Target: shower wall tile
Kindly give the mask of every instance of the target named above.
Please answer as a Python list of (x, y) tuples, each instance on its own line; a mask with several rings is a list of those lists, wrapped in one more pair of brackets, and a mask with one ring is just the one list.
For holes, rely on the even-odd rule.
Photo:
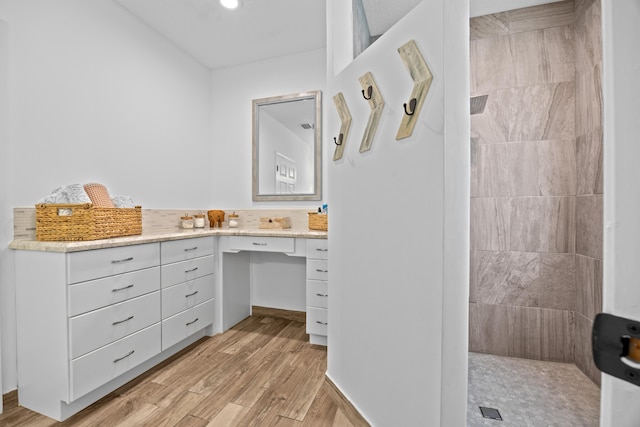
[(575, 124), (575, 91), (574, 82), (565, 82), (545, 85), (529, 86), (510, 90), (513, 98), (510, 103), (509, 120), (509, 141), (531, 141), (574, 138)]
[(603, 259), (602, 253), (603, 243), (603, 195), (588, 195), (586, 196), (578, 196), (576, 199), (576, 253), (582, 255), (597, 259)]
[(559, 2), (508, 11), (509, 29), (511, 33), (515, 33), (553, 27), (564, 26), (572, 24), (574, 19), (574, 5), (573, 0)]
[(561, 311), (575, 311), (576, 303), (576, 263), (574, 254), (567, 254), (551, 253), (549, 254), (540, 254), (538, 259), (539, 265), (538, 290), (539, 288), (539, 307)]
[[(510, 213), (509, 251), (540, 252), (575, 253), (575, 197), (525, 197), (512, 199)], [(484, 220), (488, 225), (491, 220)]]
[(576, 286), (577, 290), (576, 297), (576, 312), (590, 320), (594, 320), (597, 313), (602, 312), (602, 293), (603, 265), (602, 261), (592, 258), (580, 255), (576, 255)]
[(539, 195), (538, 182), (538, 153), (535, 142), (529, 143), (483, 144), (478, 147), (477, 164), (478, 193), (480, 197), (532, 196)]
[(580, 314), (576, 312), (575, 317), (574, 348), (575, 365), (595, 383), (599, 386), (601, 383), (601, 375), (593, 360), (591, 344), (591, 333), (593, 326), (593, 321), (586, 318)]
[(508, 16), (507, 12), (504, 12), (472, 18), (470, 20), (470, 40), (474, 40), (483, 38), (499, 36), (508, 34), (509, 30)]
[(573, 25), (532, 31), (511, 35), (512, 50), (515, 56), (516, 78), (517, 86), (535, 85), (574, 80), (575, 69), (574, 64), (574, 58)]
[(508, 335), (509, 331), (507, 312), (507, 307), (499, 305), (491, 305), (475, 303), (470, 303), (469, 308), (469, 351), (483, 353), (488, 353), (496, 355), (507, 356), (509, 351)]
[(476, 57), (476, 62), (475, 66), (476, 74), (476, 91), (490, 91), (503, 88), (509, 88), (514, 86), (516, 82), (515, 71), (515, 64), (509, 35), (476, 40), (471, 43), (475, 43)]
[(539, 194), (545, 196), (567, 196), (576, 194), (576, 148), (574, 139), (563, 140), (543, 141), (537, 142), (537, 159), (539, 166)]
[(574, 362), (574, 351), (573, 338), (575, 326), (575, 315), (573, 311), (563, 310), (556, 310), (540, 309), (542, 330), (541, 335), (541, 360), (569, 363)]
[(471, 138), (470, 141), (470, 196), (473, 198), (479, 196), (477, 169), (479, 143), (477, 138)]
[(506, 198), (473, 198), (470, 203), (471, 207), (471, 250), (507, 250), (510, 239), (510, 220), (511, 212), (510, 199)]
[(470, 251), (469, 286), (469, 302), (473, 303), (478, 302), (477, 293), (477, 276), (478, 260), (477, 262), (478, 255), (478, 251), (474, 250)]
[(481, 251), (477, 253), (476, 260), (476, 301), (481, 303), (536, 307), (539, 303), (540, 290), (539, 271), (539, 254), (523, 252), (497, 251)]
[(579, 172), (577, 182), (577, 195), (603, 194), (603, 150), (602, 140), (603, 136), (601, 127), (592, 132), (577, 137), (576, 142), (576, 167)]
[(488, 92), (488, 97), (484, 112), (480, 114), (471, 115), (471, 137), (475, 139), (480, 143), (497, 143), (509, 141), (509, 132), (511, 116), (511, 108), (510, 106), (512, 101), (511, 90), (503, 90)]
[(508, 355), (511, 357), (520, 357), (541, 360), (542, 354), (541, 342), (542, 340), (541, 310), (537, 308), (507, 306), (508, 326)]
[(476, 73), (477, 75), (476, 66), (477, 61), (476, 48), (476, 43), (470, 42), (469, 47), (470, 45), (470, 54), (469, 59), (470, 71), (469, 69), (470, 75), (470, 92), (471, 96), (475, 96), (477, 92)]
[(600, 1), (592, 3), (582, 14), (576, 16), (575, 30), (576, 36), (576, 70), (585, 71), (591, 69), (602, 60), (601, 23), (601, 16)]
[(580, 136), (597, 130), (602, 124), (602, 102), (601, 79), (601, 64), (597, 64), (594, 68), (587, 72), (576, 75), (575, 94), (576, 99), (575, 122), (575, 135)]
[(574, 0), (574, 19), (576, 22), (582, 18), (585, 13), (593, 4), (597, 4), (597, 7), (600, 8), (600, 0)]

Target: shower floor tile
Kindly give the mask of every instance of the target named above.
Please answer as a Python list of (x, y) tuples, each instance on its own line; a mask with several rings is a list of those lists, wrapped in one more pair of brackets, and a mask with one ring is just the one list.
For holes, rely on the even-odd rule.
[[(469, 353), (469, 382), (467, 412), (467, 425), (472, 427), (479, 426), (508, 427), (541, 426), (598, 426), (600, 398), (600, 389), (573, 364), (539, 361), (490, 355), (477, 353)], [(482, 418), (479, 406), (498, 409), (503, 421)]]

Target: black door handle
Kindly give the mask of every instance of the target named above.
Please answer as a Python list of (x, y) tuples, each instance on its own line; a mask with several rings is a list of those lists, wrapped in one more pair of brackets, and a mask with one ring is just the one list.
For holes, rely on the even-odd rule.
[(640, 322), (600, 312), (595, 319), (592, 334), (592, 346), (594, 362), (598, 368), (603, 372), (636, 385), (640, 387)]

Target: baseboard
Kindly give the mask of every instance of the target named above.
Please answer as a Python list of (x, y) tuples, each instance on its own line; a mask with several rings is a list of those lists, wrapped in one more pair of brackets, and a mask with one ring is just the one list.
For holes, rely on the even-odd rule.
[(297, 321), (302, 323), (306, 323), (306, 313), (303, 311), (297, 311), (280, 309), (257, 306), (252, 306), (252, 315), (255, 316), (281, 318), (289, 320)]
[(352, 424), (355, 427), (370, 427), (370, 424), (366, 420), (347, 398), (342, 393), (329, 377), (325, 375), (325, 380), (323, 386), (328, 394), (338, 407)]

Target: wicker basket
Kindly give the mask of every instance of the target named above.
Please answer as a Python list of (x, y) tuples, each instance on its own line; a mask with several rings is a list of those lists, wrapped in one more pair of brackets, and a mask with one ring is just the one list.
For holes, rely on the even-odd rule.
[(320, 214), (316, 212), (308, 212), (308, 228), (314, 230), (328, 231), (328, 214)]
[(36, 240), (41, 241), (81, 241), (94, 240), (142, 234), (142, 214), (140, 205), (134, 208), (115, 208), (95, 207), (90, 203), (85, 204), (42, 204), (36, 205)]

